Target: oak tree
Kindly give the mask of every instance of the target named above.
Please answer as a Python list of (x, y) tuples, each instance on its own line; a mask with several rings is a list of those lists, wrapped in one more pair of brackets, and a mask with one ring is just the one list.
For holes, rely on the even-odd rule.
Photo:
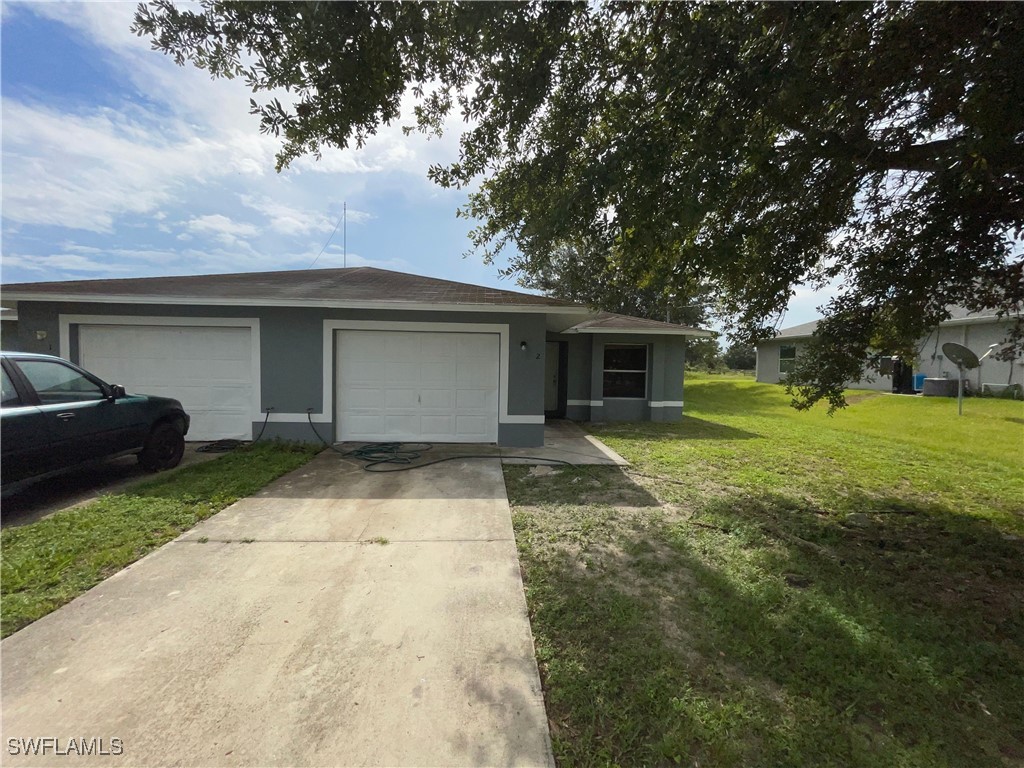
[[(263, 130), (283, 140), (277, 167), (326, 146), (358, 146), (381, 125), (398, 119), (403, 93), (416, 96), (415, 129), (436, 132), (451, 112), (466, 118), (457, 161), (429, 170), (435, 182), (469, 192), (461, 214), (478, 221), (471, 243), (486, 259), (506, 248), (511, 271), (530, 282), (554, 273), (565, 243), (587, 243), (591, 253), (610, 255), (624, 280), (684, 296), (688, 285), (710, 285), (734, 339), (749, 342), (770, 336), (797, 287), (836, 287), (813, 342), (790, 379), (799, 405), (844, 403), (842, 389), (872, 354), (912, 353), (913, 342), (957, 305), (976, 310), (990, 307), (1019, 319), (1012, 340), (1021, 349), (1020, 308), (1024, 299), (1024, 108), (1024, 3), (631, 3), (255, 3), (202, 1), (197, 11), (161, 0), (139, 6), (134, 29), (164, 52), (223, 77), (245, 77)], [(267, 93), (285, 90), (285, 103)]]

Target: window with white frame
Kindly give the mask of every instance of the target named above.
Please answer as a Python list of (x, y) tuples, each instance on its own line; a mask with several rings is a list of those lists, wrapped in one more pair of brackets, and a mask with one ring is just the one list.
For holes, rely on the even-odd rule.
[(789, 374), (794, 368), (796, 359), (797, 349), (795, 345), (781, 345), (779, 351), (779, 374)]
[(647, 345), (608, 344), (604, 348), (603, 383), (603, 398), (628, 398), (645, 399), (647, 394)]

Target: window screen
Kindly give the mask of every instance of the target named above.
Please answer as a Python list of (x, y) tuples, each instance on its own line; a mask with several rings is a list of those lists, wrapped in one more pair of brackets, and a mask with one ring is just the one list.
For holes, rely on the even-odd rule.
[(610, 398), (646, 398), (647, 347), (643, 345), (606, 345), (604, 349), (603, 396)]

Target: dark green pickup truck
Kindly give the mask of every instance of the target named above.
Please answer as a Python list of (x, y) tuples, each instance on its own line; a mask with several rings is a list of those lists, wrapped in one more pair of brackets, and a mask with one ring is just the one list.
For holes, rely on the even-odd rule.
[(0, 404), (0, 484), (6, 488), (30, 479), (37, 479), (87, 464), (134, 453), (145, 468), (156, 471), (175, 467), (181, 460), (190, 420), (179, 401), (163, 397), (127, 394), (122, 386), (108, 384), (92, 374), (62, 359), (47, 355), (0, 351), (2, 374), (2, 400)]

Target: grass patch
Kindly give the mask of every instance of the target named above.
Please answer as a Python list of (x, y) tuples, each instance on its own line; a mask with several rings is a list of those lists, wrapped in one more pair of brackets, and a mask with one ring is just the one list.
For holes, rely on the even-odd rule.
[(0, 630), (5, 637), (68, 602), (96, 584), (210, 516), (308, 461), (319, 449), (309, 446), (278, 443), (262, 443), (135, 485), (121, 493), (109, 495), (88, 504), (27, 525), (4, 529), (0, 533), (2, 560), (0, 567)]
[(594, 433), (634, 464), (630, 470), (603, 467), (531, 479), (522, 466), (505, 469), (555, 751), (560, 765), (684, 765), (1003, 766), (1024, 762), (1024, 450), (1023, 405), (1007, 401), (973, 399), (958, 420), (954, 401), (858, 393), (851, 407), (833, 416), (792, 411), (781, 388), (736, 378), (689, 376), (687, 382), (687, 417), (679, 424), (629, 424), (594, 427)]

